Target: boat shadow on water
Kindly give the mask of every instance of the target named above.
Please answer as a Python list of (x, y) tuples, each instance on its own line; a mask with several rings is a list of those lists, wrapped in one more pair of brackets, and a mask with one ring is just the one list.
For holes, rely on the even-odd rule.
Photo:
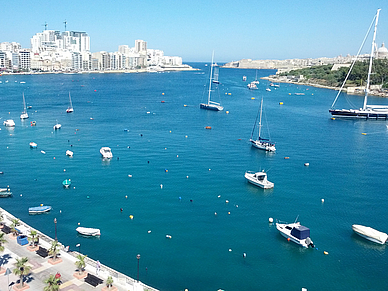
[(78, 233), (77, 234), (77, 238), (84, 238), (94, 240), (100, 240), (100, 236), (95, 236), (85, 235)]
[(375, 243), (357, 235), (356, 233), (352, 233), (351, 238), (352, 241), (357, 245), (367, 249), (374, 250), (381, 252), (385, 252), (386, 246), (386, 244), (381, 244)]

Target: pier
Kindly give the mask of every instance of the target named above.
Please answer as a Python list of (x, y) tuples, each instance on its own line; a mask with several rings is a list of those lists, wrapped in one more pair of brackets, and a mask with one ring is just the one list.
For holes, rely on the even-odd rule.
[[(7, 242), (3, 244), (5, 249), (0, 255), (0, 290), (7, 290), (6, 287), (9, 283), (9, 290), (42, 290), (48, 285), (43, 282), (48, 279), (50, 275), (60, 274), (60, 290), (71, 290), (75, 291), (82, 290), (140, 291), (158, 291), (158, 290), (117, 271), (88, 257), (85, 257), (85, 271), (89, 274), (99, 278), (101, 283), (94, 287), (83, 278), (78, 278), (75, 276), (78, 272), (75, 263), (79, 254), (77, 251), (68, 251), (64, 245), (59, 243), (60, 247), (58, 258), (60, 258), (59, 262), (50, 262), (49, 256), (43, 257), (28, 248), (29, 244), (23, 245), (19, 244), (16, 237), (11, 233), (3, 235)], [(0, 211), (3, 217), (1, 230), (6, 233), (7, 226), (10, 227), (13, 219), (18, 219), (20, 224), (17, 228), (24, 235), (29, 236), (31, 230), (37, 231), (39, 239), (39, 246), (48, 250), (51, 246), (53, 239), (28, 225), (0, 207)], [(28, 257), (28, 261), (27, 265), (31, 267), (31, 272), (24, 278), (24, 284), (30, 288), (18, 288), (20, 278), (13, 273), (15, 266), (16, 258)], [(113, 280), (113, 285), (110, 289), (106, 287), (106, 281), (109, 275)], [(12, 273), (5, 275), (8, 270)], [(96, 267), (99, 263), (99, 268)]]

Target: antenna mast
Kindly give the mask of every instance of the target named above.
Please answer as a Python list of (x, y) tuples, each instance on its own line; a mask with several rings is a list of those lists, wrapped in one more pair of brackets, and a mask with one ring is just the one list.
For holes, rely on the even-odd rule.
[(63, 22), (65, 26), (65, 31), (67, 31), (67, 21), (66, 20)]

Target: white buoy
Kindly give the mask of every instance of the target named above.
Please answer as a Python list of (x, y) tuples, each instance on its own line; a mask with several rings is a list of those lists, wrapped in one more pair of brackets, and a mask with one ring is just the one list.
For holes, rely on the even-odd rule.
[(161, 183), (160, 186), (161, 190), (163, 187), (163, 185)]
[(151, 230), (148, 230), (148, 233), (151, 233)]
[(269, 223), (273, 223), (273, 218), (271, 216), (269, 219)]
[(324, 203), (324, 199), (322, 197), (321, 202)]
[(226, 200), (225, 203), (229, 203), (229, 200)]
[(133, 176), (130, 174), (127, 176), (131, 178)]
[(304, 166), (309, 166), (309, 163), (304, 163)]

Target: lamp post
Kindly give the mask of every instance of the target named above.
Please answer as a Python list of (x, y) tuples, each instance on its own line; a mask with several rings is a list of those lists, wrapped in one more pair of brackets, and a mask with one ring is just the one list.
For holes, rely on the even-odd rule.
[(7, 275), (8, 279), (7, 277), (8, 284), (7, 287), (8, 285), (7, 290), (9, 290), (9, 274), (12, 274), (12, 271), (8, 268), (7, 267), (5, 274), (3, 275)]
[(79, 243), (75, 246), (78, 247), (79, 250), (78, 251), (80, 254), (80, 250), (81, 244)]
[(57, 220), (58, 219), (54, 218), (55, 230), (55, 241), (57, 241)]
[(138, 261), (137, 268), (137, 282), (139, 282), (139, 268), (140, 254), (136, 254), (138, 255), (136, 256)]

